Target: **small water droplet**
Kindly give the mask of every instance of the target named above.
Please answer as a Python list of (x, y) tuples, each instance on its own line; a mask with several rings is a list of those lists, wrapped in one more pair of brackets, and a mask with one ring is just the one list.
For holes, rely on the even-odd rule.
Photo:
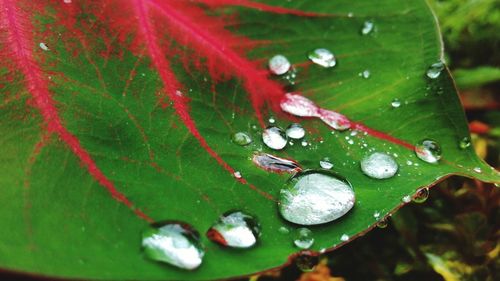
[(439, 144), (436, 141), (432, 140), (426, 139), (418, 143), (415, 147), (415, 152), (417, 157), (422, 160), (428, 163), (436, 163), (441, 159), (442, 155), (441, 149)]
[(268, 120), (269, 123), (273, 124), (277, 121), (272, 117), (270, 117)]
[(329, 169), (328, 170), (332, 168), (333, 166), (333, 164), (331, 163), (329, 158), (326, 157), (321, 160), (320, 159), (319, 165), (320, 163), (321, 168), (325, 169)]
[(252, 142), (252, 138), (246, 133), (242, 132), (238, 132), (234, 134), (233, 134), (231, 139), (232, 139), (233, 142), (241, 146), (245, 146), (251, 143)]
[(365, 21), (361, 29), (361, 33), (362, 35), (366, 35), (370, 33), (374, 30), (374, 23), (371, 21)]
[(286, 73), (290, 69), (291, 65), (289, 61), (285, 56), (281, 55), (275, 55), (269, 60), (268, 65), (269, 68), (272, 73), (276, 75), (281, 75)]
[(304, 272), (308, 272), (313, 271), (316, 266), (319, 262), (319, 258), (308, 251), (303, 251), (299, 253), (299, 254), (295, 259), (295, 264), (299, 270), (303, 271)]
[(49, 48), (45, 43), (41, 42), (40, 41), (39, 46), (43, 51), (47, 51), (51, 50)]
[(355, 198), (354, 190), (348, 181), (332, 173), (328, 173), (324, 170), (320, 171), (309, 170), (295, 175), (287, 182), (287, 186), (280, 191), (280, 199), (279, 210), (284, 219), (293, 223), (304, 225), (314, 225), (326, 223), (337, 219), (343, 216), (354, 206)]
[(285, 133), (282, 129), (278, 127), (271, 126), (266, 128), (262, 134), (262, 139), (265, 145), (274, 150), (279, 150), (284, 149), (287, 143), (287, 137)]
[(302, 141), (301, 144), (304, 148), (305, 147), (309, 144), (307, 141)]
[(188, 225), (179, 223), (168, 223), (164, 224), (156, 224), (144, 231), (142, 237), (142, 246), (147, 257), (153, 260), (165, 262), (183, 269), (195, 269), (201, 265), (204, 254), (203, 246), (200, 241), (198, 232)]
[(424, 187), (420, 189), (416, 192), (416, 193), (413, 198), (413, 202), (418, 203), (423, 203), (428, 199), (429, 195), (429, 188), (425, 187)]
[(241, 211), (231, 211), (222, 215), (219, 219), (207, 232), (207, 237), (211, 240), (222, 245), (235, 248), (248, 248), (253, 246), (256, 244), (261, 231), (259, 222), (252, 216)]
[(376, 225), (377, 227), (382, 229), (387, 227), (388, 225), (388, 218), (386, 218), (388, 217), (384, 218), (378, 221)]
[(427, 77), (431, 78), (432, 79), (436, 79), (441, 73), (444, 68), (445, 67), (443, 62), (440, 61), (431, 65), (428, 69), (426, 73)]
[(289, 234), (290, 232), (291, 231), (287, 228), (283, 226), (281, 226), (278, 230), (279, 233), (284, 234)]
[(340, 238), (341, 241), (345, 242), (349, 240), (349, 236), (347, 234), (343, 234)]
[(294, 173), (300, 171), (301, 169), (297, 162), (287, 159), (278, 157), (273, 155), (260, 152), (254, 154), (252, 161), (259, 167), (265, 170), (273, 172), (282, 173), (280, 172)]
[(381, 212), (375, 211), (373, 215), (374, 218), (377, 219), (379, 218), (381, 214), (379, 213)]
[(466, 149), (466, 148), (470, 147), (471, 143), (471, 141), (469, 137), (465, 137), (461, 139), (459, 143), (459, 147), (462, 149)]
[(482, 169), (479, 167), (475, 167), (473, 170), (477, 173), (482, 173)]
[(330, 50), (323, 48), (319, 48), (309, 52), (308, 57), (312, 62), (323, 67), (328, 68), (334, 67), (336, 64), (336, 60), (334, 55)]
[(237, 171), (236, 170), (233, 174), (235, 178), (239, 179), (242, 178), (241, 172)]
[(379, 179), (386, 179), (392, 177), (397, 173), (398, 169), (398, 165), (394, 159), (389, 155), (380, 152), (376, 152), (362, 159), (360, 163), (361, 165), (361, 169), (364, 174), (372, 178)]
[(363, 78), (368, 79), (370, 76), (371, 75), (369, 70), (365, 70), (365, 71), (359, 73), (358, 75)]
[(410, 195), (406, 195), (402, 198), (402, 202), (407, 203), (411, 202), (412, 198)]
[(286, 130), (286, 134), (289, 138), (296, 139), (300, 139), (304, 137), (305, 135), (305, 131), (303, 127), (300, 124), (296, 123), (292, 123), (292, 124), (288, 126)]
[(397, 108), (401, 106), (401, 103), (399, 99), (395, 98), (391, 103), (391, 105), (393, 108)]
[(299, 228), (298, 230), (297, 228), (297, 233), (295, 238), (293, 242), (294, 242), (295, 246), (302, 249), (308, 249), (314, 244), (314, 240), (312, 231), (307, 228)]

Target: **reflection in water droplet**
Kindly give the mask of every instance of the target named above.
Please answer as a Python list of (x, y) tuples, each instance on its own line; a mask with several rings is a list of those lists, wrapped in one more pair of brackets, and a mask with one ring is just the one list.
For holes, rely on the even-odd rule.
[(431, 65), (428, 69), (426, 73), (427, 77), (431, 78), (432, 79), (436, 79), (441, 73), (444, 68), (444, 63), (440, 61)]
[(407, 203), (411, 202), (412, 198), (410, 195), (405, 195), (401, 200), (403, 201), (401, 202)]
[(316, 266), (319, 262), (319, 258), (308, 251), (303, 251), (299, 253), (299, 254), (295, 259), (295, 264), (300, 271), (307, 272), (313, 271)]
[(304, 137), (305, 135), (305, 131), (303, 127), (300, 124), (296, 123), (292, 123), (292, 124), (288, 126), (286, 130), (286, 134), (289, 138), (296, 139), (300, 139)]
[(418, 203), (422, 203), (424, 202), (428, 199), (429, 195), (429, 189), (430, 188), (424, 187), (420, 189), (416, 192), (416, 193), (413, 198), (413, 202)]
[(372, 178), (379, 179), (386, 179), (392, 177), (397, 173), (398, 169), (398, 165), (394, 159), (390, 156), (386, 154), (378, 152), (376, 152), (362, 159), (360, 163), (361, 165), (361, 169), (364, 174)]
[(286, 146), (287, 142), (287, 137), (285, 133), (282, 129), (278, 127), (271, 126), (266, 128), (262, 134), (262, 139), (265, 144), (270, 148), (276, 150), (280, 150), (284, 148)]
[(347, 234), (343, 234), (340, 238), (341, 241), (345, 242), (349, 240), (349, 236)]
[(314, 240), (312, 231), (306, 228), (299, 228), (298, 230), (297, 228), (297, 233), (295, 238), (294, 241), (295, 246), (302, 249), (308, 249), (314, 244)]
[(286, 73), (290, 69), (291, 65), (287, 58), (285, 56), (281, 55), (275, 55), (269, 60), (268, 65), (269, 68), (272, 73), (276, 75), (281, 75)]
[(471, 141), (469, 137), (465, 137), (461, 139), (459, 143), (459, 147), (462, 149), (466, 149), (466, 148), (470, 147), (471, 143)]
[(321, 168), (326, 169), (331, 169), (333, 166), (333, 164), (331, 163), (329, 158), (326, 157), (324, 158), (319, 163), (321, 167)]
[(260, 152), (256, 152), (253, 157), (253, 162), (259, 167), (265, 170), (279, 173), (283, 172), (290, 173), (300, 172), (301, 168), (296, 161), (291, 160)]
[(279, 209), (282, 216), (287, 220), (293, 223), (304, 225), (315, 225), (330, 222), (343, 216), (354, 206), (355, 196), (352, 186), (346, 180), (325, 171), (307, 171), (296, 175), (288, 182), (286, 187), (280, 191), (280, 202)]
[(397, 108), (401, 106), (401, 103), (399, 99), (395, 98), (391, 103), (391, 105), (393, 108)]
[(437, 163), (441, 158), (442, 154), (440, 146), (437, 142), (433, 140), (426, 139), (418, 143), (415, 147), (415, 152), (418, 158), (426, 162), (431, 163)]
[(165, 262), (183, 269), (195, 269), (201, 265), (204, 252), (201, 242), (199, 240), (199, 234), (188, 225), (177, 223), (169, 223), (161, 225), (155, 225), (143, 232), (142, 239), (142, 246), (147, 257), (153, 260)]
[(233, 212), (228, 212), (221, 216), (217, 222), (207, 231), (207, 237), (211, 240), (222, 245), (235, 248), (249, 248), (256, 244), (257, 240), (260, 235), (260, 226), (257, 220), (252, 216), (241, 211), (231, 211)]
[(232, 141), (237, 144), (243, 146), (250, 144), (252, 142), (252, 138), (246, 133), (242, 132), (238, 132), (232, 135)]
[(361, 30), (361, 34), (364, 35), (366, 35), (370, 33), (374, 30), (374, 23), (371, 21), (365, 21)]
[(334, 55), (330, 50), (323, 48), (319, 48), (309, 52), (308, 57), (310, 60), (316, 64), (326, 68), (334, 67), (336, 64), (336, 60)]

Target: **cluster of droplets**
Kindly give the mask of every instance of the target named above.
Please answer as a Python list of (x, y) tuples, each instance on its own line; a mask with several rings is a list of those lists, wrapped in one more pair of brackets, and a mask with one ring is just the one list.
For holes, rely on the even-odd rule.
[(296, 123), (292, 123), (284, 130), (277, 126), (270, 126), (265, 129), (262, 133), (262, 139), (264, 144), (271, 149), (276, 150), (281, 150), (285, 148), (288, 143), (288, 140), (291, 139), (299, 140), (305, 137), (306, 132), (304, 128), (300, 124)]

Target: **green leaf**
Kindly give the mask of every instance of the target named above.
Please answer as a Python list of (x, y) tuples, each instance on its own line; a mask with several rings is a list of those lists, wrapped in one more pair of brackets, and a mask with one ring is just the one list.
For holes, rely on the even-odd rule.
[(461, 89), (468, 89), (481, 86), (486, 84), (495, 82), (500, 81), (500, 68), (490, 67), (484, 66), (486, 67), (479, 67), (472, 69), (457, 69), (452, 73), (456, 79), (457, 86)]
[[(224, 42), (215, 40), (208, 44), (202, 27), (187, 32), (172, 27), (164, 13), (155, 10), (161, 1), (101, 1), (91, 4), (64, 4), (59, 1), (24, 1), (0, 0), (0, 46), (4, 63), (0, 69), (0, 164), (0, 222), (0, 266), (5, 269), (58, 277), (83, 279), (184, 280), (218, 279), (250, 274), (283, 265), (298, 249), (291, 243), (298, 225), (289, 224), (280, 217), (276, 200), (289, 175), (272, 173), (256, 167), (250, 159), (257, 150), (296, 160), (303, 168), (318, 169), (320, 160), (329, 156), (334, 171), (347, 179), (356, 191), (356, 205), (347, 215), (331, 223), (311, 227), (315, 240), (313, 251), (332, 250), (342, 245), (341, 236), (357, 237), (376, 225), (375, 212), (382, 218), (402, 205), (402, 198), (449, 175), (460, 175), (498, 183), (500, 176), (478, 158), (471, 147), (461, 149), (458, 142), (469, 134), (452, 79), (446, 69), (434, 81), (425, 77), (428, 67), (442, 58), (442, 48), (435, 20), (425, 1), (314, 1), (310, 0), (264, 1), (269, 5), (281, 6), (323, 15), (313, 16), (230, 6), (206, 9), (212, 21), (204, 23), (187, 8), (173, 11), (183, 24), (204, 25), (208, 31), (218, 26), (247, 40), (229, 42), (231, 50), (244, 49), (248, 58), (256, 63), (256, 69), (227, 70), (239, 57), (223, 57), (207, 68), (205, 64)], [(317, 119), (294, 119), (285, 113), (269, 109), (264, 110), (264, 121), (272, 116), (282, 128), (297, 120), (307, 129), (306, 148), (297, 141), (282, 151), (272, 151), (262, 144), (259, 122), (249, 95), (248, 87), (255, 86), (264, 96), (273, 92), (246, 72), (265, 70), (267, 59), (276, 54), (284, 54), (295, 66), (298, 72), (293, 85), (285, 79), (270, 77), (291, 91), (299, 92), (323, 108), (340, 112), (352, 120), (412, 145), (426, 138), (435, 140), (442, 146), (443, 158), (437, 165), (418, 160), (413, 150), (384, 139), (351, 131), (335, 132)], [(194, 271), (186, 271), (145, 259), (141, 249), (141, 233), (150, 221), (176, 220), (190, 224), (201, 233), (207, 251), (202, 265)], [(262, 226), (262, 235), (256, 247), (245, 250), (226, 249), (210, 241), (203, 235), (223, 212), (238, 208), (256, 216)], [(391, 153), (399, 164), (399, 172), (395, 177), (383, 180), (370, 179), (361, 172), (359, 160), (373, 151)], [(309, 63), (306, 54), (314, 48), (326, 48), (334, 51), (338, 61), (335, 67), (327, 69)], [(172, 80), (165, 79), (165, 64), (167, 60), (182, 88), (182, 97), (171, 96)], [(249, 146), (238, 146), (230, 140), (235, 132), (247, 132), (254, 140)], [(142, 17), (129, 13), (132, 5), (147, 5), (151, 17)], [(373, 21), (375, 29), (367, 35), (360, 35), (365, 21)], [(162, 1), (167, 5), (198, 5), (194, 2)], [(224, 163), (241, 173), (244, 179), (237, 180)], [(188, 115), (179, 115), (179, 104), (188, 105)], [(196, 127), (199, 137), (187, 125), (190, 119)], [(390, 107), (393, 99), (399, 99), (401, 107)], [(282, 226), (292, 230), (287, 234), (278, 231)], [(358, 75), (369, 69), (369, 79)], [(190, 56), (202, 56), (201, 60), (189, 60)], [(140, 32), (157, 35), (139, 37)]]

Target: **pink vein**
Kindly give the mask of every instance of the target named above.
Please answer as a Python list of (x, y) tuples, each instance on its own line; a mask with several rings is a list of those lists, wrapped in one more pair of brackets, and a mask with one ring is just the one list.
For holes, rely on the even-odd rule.
[(29, 33), (32, 29), (30, 21), (16, 5), (14, 0), (0, 0), (3, 7), (1, 11), (1, 23), (7, 28), (7, 40), (15, 62), (25, 77), (27, 87), (33, 99), (34, 105), (40, 112), (45, 122), (49, 132), (57, 134), (62, 141), (68, 146), (86, 168), (91, 176), (101, 185), (106, 188), (113, 198), (130, 208), (141, 218), (149, 222), (154, 221), (140, 210), (134, 207), (132, 202), (127, 199), (126, 196), (119, 192), (114, 185), (103, 173), (97, 166), (89, 154), (81, 145), (78, 139), (69, 132), (64, 126), (59, 116), (53, 100), (49, 91), (47, 82), (43, 77), (43, 75), (34, 58), (31, 50), (34, 45)]

